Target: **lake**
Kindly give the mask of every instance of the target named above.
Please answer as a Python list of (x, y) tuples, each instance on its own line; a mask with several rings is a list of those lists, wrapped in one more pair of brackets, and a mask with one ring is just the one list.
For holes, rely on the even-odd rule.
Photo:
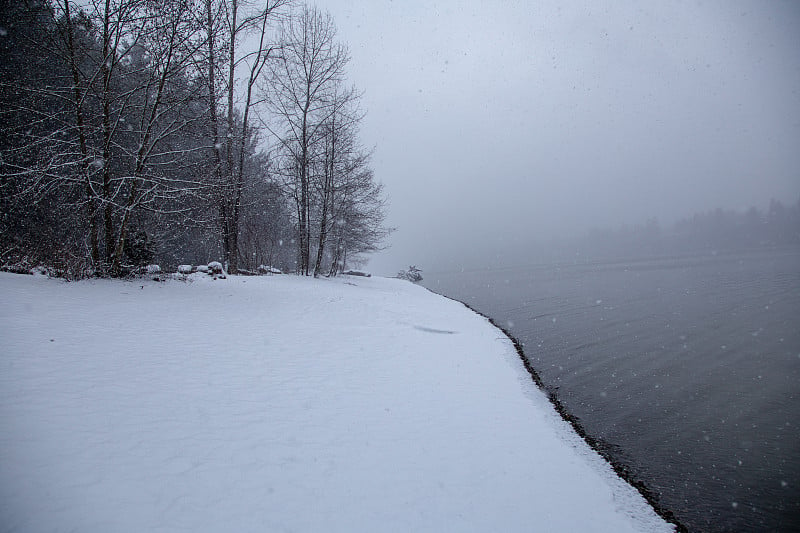
[(423, 284), (432, 290), (457, 299), (491, 317), (521, 342), (526, 356), (540, 376), (589, 435), (603, 440), (616, 462), (631, 470), (633, 477), (644, 482), (662, 506), (671, 511), (691, 531), (800, 531), (800, 253), (798, 249), (729, 253), (704, 253), (684, 256), (428, 273)]

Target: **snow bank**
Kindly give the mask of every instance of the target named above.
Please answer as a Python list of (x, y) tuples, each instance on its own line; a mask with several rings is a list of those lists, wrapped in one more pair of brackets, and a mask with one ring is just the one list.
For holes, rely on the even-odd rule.
[(107, 532), (178, 531), (671, 531), (634, 490), (614, 475), (609, 466), (578, 438), (533, 385), (508, 339), (481, 317), (462, 306), (405, 281), (377, 278), (314, 280), (292, 276), (231, 278), (222, 284), (202, 275), (191, 275), (192, 283), (99, 280), (74, 283), (0, 273), (0, 339), (0, 514), (3, 530)]

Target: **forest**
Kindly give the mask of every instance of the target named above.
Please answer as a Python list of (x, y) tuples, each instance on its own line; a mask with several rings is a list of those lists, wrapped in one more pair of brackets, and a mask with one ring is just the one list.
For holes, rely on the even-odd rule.
[(572, 246), (593, 257), (608, 257), (653, 256), (677, 254), (753, 250), (762, 249), (797, 248), (800, 244), (800, 199), (793, 205), (787, 205), (773, 198), (765, 210), (752, 206), (746, 210), (738, 210), (718, 208), (679, 219), (674, 224), (663, 227), (656, 218), (649, 219), (644, 224), (624, 225), (616, 229), (593, 229)]
[(361, 263), (366, 254), (380, 249), (391, 230), (384, 225), (386, 200), (370, 166), (371, 150), (360, 143), (358, 130), (365, 113), (359, 104), (361, 93), (347, 81), (348, 47), (338, 40), (333, 17), (317, 8), (282, 0), (251, 2), (243, 0), (0, 0), (0, 268), (23, 272), (39, 265), (62, 277), (125, 276), (152, 262), (167, 268), (220, 260), (230, 273), (248, 273), (269, 268), (315, 276), (334, 275)]

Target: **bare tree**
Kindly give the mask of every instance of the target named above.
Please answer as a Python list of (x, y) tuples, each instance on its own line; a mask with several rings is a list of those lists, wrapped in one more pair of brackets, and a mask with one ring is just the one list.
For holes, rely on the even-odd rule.
[(72, 109), (62, 90), (68, 75), (65, 64), (52, 58), (59, 36), (54, 12), (50, 3), (18, 0), (1, 0), (0, 5), (0, 27), (4, 28), (0, 40), (0, 262), (6, 265), (23, 265), (33, 263), (58, 254), (74, 242), (77, 233), (68, 229), (81, 222), (74, 210), (60, 210), (60, 202), (75, 200), (75, 192), (65, 178), (71, 172), (78, 157), (70, 141), (71, 128), (70, 119)]
[(337, 188), (347, 180), (347, 174), (352, 171), (351, 166), (358, 150), (357, 139), (357, 127), (363, 116), (357, 108), (359, 96), (353, 88), (345, 90), (334, 87), (332, 95), (332, 107), (330, 115), (319, 132), (322, 138), (319, 149), (322, 153), (314, 181), (319, 207), (316, 258), (313, 271), (314, 277), (318, 277), (322, 272), (331, 226), (336, 223), (335, 214), (337, 199)]
[[(279, 17), (283, 8), (289, 4), (290, 0), (268, 0), (256, 10), (241, 0), (205, 0), (206, 61), (205, 76), (209, 106), (209, 127), (213, 164), (214, 197), (218, 208), (225, 261), (231, 274), (236, 272), (239, 258), (238, 241), (243, 192), (245, 185), (245, 160), (247, 156), (247, 141), (252, 132), (251, 117), (254, 107), (260, 103), (255, 97), (254, 88), (277, 48), (269, 38), (270, 21)], [(258, 44), (254, 49), (243, 53), (239, 47), (244, 38), (255, 34)], [(244, 93), (242, 102), (237, 106), (237, 91), (241, 88)], [(237, 75), (242, 69), (246, 73), (241, 86)], [(220, 119), (220, 110), (225, 118), (224, 131)], [(226, 80), (227, 85), (220, 87), (220, 79)]]
[[(112, 271), (119, 272), (126, 235), (132, 211), (141, 206), (153, 205), (156, 200), (166, 195), (178, 195), (197, 184), (165, 175), (157, 166), (173, 161), (182, 154), (172, 154), (165, 141), (174, 134), (183, 130), (196, 117), (182, 112), (196, 96), (190, 88), (181, 84), (201, 44), (193, 18), (192, 5), (184, 0), (174, 0), (147, 6), (143, 11), (141, 23), (134, 38), (141, 49), (140, 59), (142, 71), (147, 74), (139, 85), (131, 88), (124, 96), (125, 105), (129, 105), (139, 124), (134, 128), (136, 141), (134, 149), (121, 151), (131, 162), (130, 184), (124, 202), (114, 247)], [(104, 111), (104, 130), (107, 116)]]
[[(59, 178), (68, 182), (81, 184), (85, 192), (91, 256), (97, 268), (99, 262), (113, 273), (121, 273), (127, 232), (133, 213), (140, 209), (158, 209), (158, 203), (165, 198), (181, 194), (197, 184), (175, 179), (166, 170), (170, 163), (180, 160), (182, 156), (168, 147), (168, 140), (178, 135), (197, 117), (187, 112), (197, 95), (186, 81), (192, 61), (202, 43), (194, 19), (194, 7), (188, 0), (168, 0), (158, 3), (141, 0), (94, 0), (82, 4), (78, 11), (70, 0), (59, 0), (57, 13), (62, 21), (61, 46), (56, 55), (69, 66), (70, 80), (59, 93), (73, 106), (72, 164), (78, 171), (63, 173)], [(105, 250), (104, 259), (100, 259), (98, 214), (102, 219), (102, 236)], [(76, 20), (83, 20), (78, 40)], [(62, 149), (61, 154), (69, 154), (70, 150)]]
[[(335, 28), (330, 16), (308, 6), (285, 18), (289, 0), (269, 0), (259, 5), (229, 0), (0, 0), (0, 17), (12, 38), (0, 40), (0, 115), (3, 120), (0, 153), (0, 263), (27, 255), (49, 263), (60, 253), (84, 262), (76, 272), (123, 273), (137, 260), (155, 256), (159, 245), (170, 247), (162, 256), (176, 262), (183, 255), (199, 258), (222, 254), (231, 272), (266, 262), (290, 267), (289, 252), (297, 244), (296, 269), (304, 274), (336, 273), (349, 257), (370, 247), (356, 242), (377, 242), (383, 212), (364, 208), (382, 203), (357, 138), (357, 94), (342, 87), (348, 51), (335, 41)], [(276, 148), (269, 159), (261, 150), (256, 120), (273, 134)], [(279, 39), (271, 35), (279, 20)]]
[(321, 139), (320, 132), (336, 108), (334, 89), (344, 78), (344, 69), (349, 60), (348, 52), (345, 46), (335, 41), (336, 30), (331, 16), (313, 7), (304, 6), (300, 12), (286, 20), (282, 26), (281, 39), (282, 54), (279, 60), (271, 64), (271, 75), (268, 81), (271, 107), (278, 120), (277, 131), (273, 130), (286, 161), (283, 168), (290, 196), (295, 204), (298, 232), (298, 272), (307, 276), (310, 271), (311, 243), (311, 205), (312, 199), (311, 182), (313, 165), (314, 145)]
[(332, 256), (329, 274), (334, 275), (345, 270), (349, 264), (361, 263), (362, 255), (380, 250), (383, 242), (394, 229), (385, 226), (386, 204), (382, 184), (375, 181), (373, 172), (369, 165), (370, 154), (358, 149), (348, 159), (345, 171), (341, 173), (341, 180), (336, 186), (334, 192), (332, 237)]
[(74, 108), (79, 150), (81, 158), (79, 169), (85, 182), (86, 216), (89, 233), (91, 258), (94, 265), (99, 264), (100, 260), (99, 242), (96, 212), (96, 200), (92, 184), (92, 158), (89, 153), (88, 140), (89, 135), (84, 117), (84, 108), (89, 89), (89, 84), (84, 82), (80, 73), (79, 54), (76, 42), (75, 27), (70, 0), (63, 0), (64, 17), (64, 36), (63, 41), (66, 45), (66, 54), (72, 80), (73, 102)]

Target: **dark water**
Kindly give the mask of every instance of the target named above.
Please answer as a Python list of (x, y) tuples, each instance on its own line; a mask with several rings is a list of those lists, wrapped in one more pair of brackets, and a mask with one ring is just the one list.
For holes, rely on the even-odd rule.
[(547, 266), (427, 274), (424, 284), (433, 290), (464, 301), (503, 325), (524, 345), (525, 354), (547, 385), (589, 433), (611, 445), (616, 461), (627, 466), (690, 531), (800, 531), (800, 250), (778, 251)]

